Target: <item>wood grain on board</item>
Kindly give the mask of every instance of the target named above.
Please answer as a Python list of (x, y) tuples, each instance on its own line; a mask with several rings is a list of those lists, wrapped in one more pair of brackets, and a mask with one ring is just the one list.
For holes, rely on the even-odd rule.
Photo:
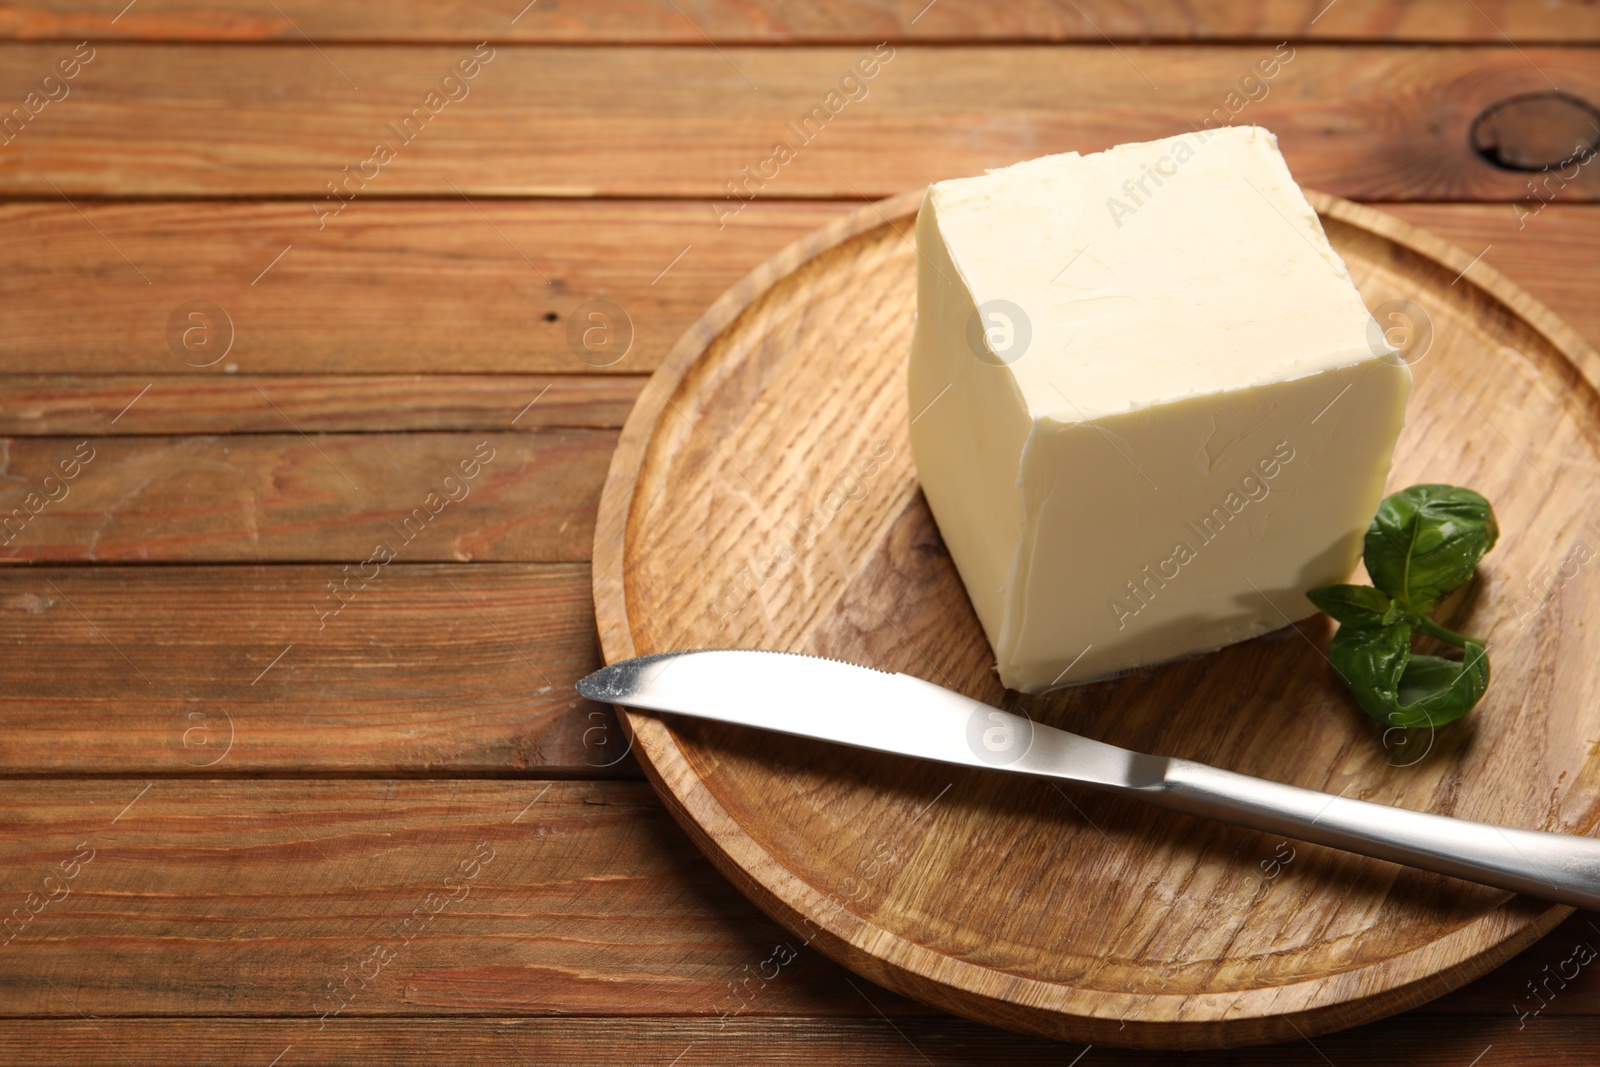
[[(1600, 100), (1600, 69), (1585, 48), (1276, 45), (1158, 46), (976, 46), (952, 50), (920, 46), (771, 48), (490, 46), (471, 81), (447, 80), (475, 51), (463, 46), (141, 45), (101, 42), (63, 100), (45, 105), (0, 151), (0, 195), (45, 198), (273, 195), (301, 199), (301, 234), (336, 228), (367, 199), (415, 196), (676, 196), (713, 199), (720, 211), (735, 211), (752, 192), (793, 197), (881, 197), (945, 177), (1066, 149), (1091, 150), (1225, 121), (1261, 124), (1276, 132), (1298, 180), (1353, 199), (1502, 200), (1522, 196), (1525, 176), (1492, 166), (1471, 148), (1469, 124), (1485, 107), (1521, 93), (1561, 91)], [(73, 50), (64, 43), (0, 44), (0, 100), (22, 99)], [(1600, 170), (1586, 166), (1573, 175), (1564, 195), (1583, 200), (1600, 196)], [(249, 262), (264, 265), (282, 245)]]
[(558, 429), (527, 433), (296, 434), (285, 417), (285, 433), (159, 437), (20, 437), (0, 441), (0, 454), (8, 461), (0, 487), (0, 560), (115, 562), (240, 561), (425, 562), (429, 561), (562, 562), (588, 559), (600, 480), (616, 438), (615, 431)]
[[(0, 365), (6, 373), (50, 376), (0, 380), (0, 434), (267, 432), (283, 423), (251, 386), (226, 372), (302, 376), (269, 383), (273, 400), (306, 432), (504, 427), (545, 384), (557, 383), (515, 426), (619, 426), (640, 384), (596, 381), (605, 375), (651, 371), (706, 307), (758, 263), (858, 205), (756, 200), (720, 229), (705, 204), (662, 201), (483, 202), (474, 207), (458, 201), (360, 203), (339, 220), (337, 232), (296, 236), (307, 208), (282, 202), (84, 204), (85, 218), (65, 204), (0, 204), (0, 245), (11, 268), (0, 273), (8, 329), (0, 333)], [(1527, 196), (1515, 204), (1395, 204), (1385, 208), (1473, 252), (1511, 276), (1592, 341), (1600, 341), (1600, 305), (1591, 298), (1591, 280), (1600, 269), (1600, 206), (1558, 203)], [(228, 316), (214, 332), (182, 333), (191, 322), (178, 309), (208, 299)], [(257, 285), (250, 278), (291, 242), (295, 246)], [(109, 420), (151, 383), (153, 388), (113, 426)], [(556, 285), (541, 281), (517, 250), (535, 260)], [(616, 319), (614, 331), (586, 317), (597, 310)], [(217, 363), (218, 349), (230, 325), (234, 344)], [(118, 253), (119, 248), (153, 281), (148, 286)], [(624, 318), (591, 302), (603, 297), (622, 309)]]
[[(598, 518), (595, 565), (597, 613), (606, 659), (683, 647), (787, 648), (909, 672), (1115, 744), (1200, 760), (1302, 786), (1510, 825), (1587, 832), (1600, 812), (1600, 761), (1588, 758), (1596, 719), (1593, 636), (1583, 625), (1600, 592), (1568, 582), (1557, 602), (1530, 602), (1515, 577), (1557, 566), (1598, 520), (1586, 491), (1600, 476), (1600, 357), (1569, 328), (1475, 257), (1371, 209), (1315, 196), (1331, 239), (1369, 303), (1414, 300), (1432, 316), (1432, 347), (1413, 354), (1414, 386), (1391, 485), (1436, 480), (1473, 485), (1491, 497), (1507, 533), (1485, 566), (1467, 630), (1488, 635), (1500, 681), (1464, 728), (1440, 733), (1420, 760), (1393, 758), (1308, 643), (1326, 641), (1322, 620), (1196, 659), (1036, 699), (1000, 691), (990, 652), (916, 487), (905, 437), (904, 351), (915, 302), (916, 253), (883, 219), (907, 220), (918, 202), (913, 195), (855, 214), (771, 261), (709, 310), (654, 378), (624, 430)], [(818, 947), (878, 981), (969, 1017), (1099, 1044), (1186, 1047), (1279, 1041), (1384, 1017), (1482, 974), (1553, 926), (1567, 910), (1313, 846), (1297, 845), (1279, 880), (1263, 879), (1259, 859), (1284, 856), (1261, 834), (1157, 814), (1128, 799), (1075, 800), (1053, 786), (795, 741), (776, 759), (768, 742), (727, 726), (629, 713), (640, 760), (681, 821), (723, 871), (791, 929), (815, 929)], [(1333, 428), (1303, 429), (1297, 446), (1315, 456)], [(680, 581), (691, 558), (701, 581)]]
[(1424, 1011), (1516, 1020), (1519, 1030), (1559, 1028), (1566, 1019), (1600, 1015), (1600, 975), (1585, 961), (1600, 950), (1600, 913), (1577, 912), (1531, 948), (1498, 969), (1429, 1005)]
[(1478, 0), (1475, 6), (1448, 0), (1259, 0), (1202, 6), (1180, 0), (1084, 0), (1071, 4), (1040, 0), (989, 5), (934, 0), (829, 0), (805, 4), (757, 5), (730, 0), (675, 5), (665, 0), (630, 0), (584, 5), (551, 0), (453, 0), (447, 3), (402, 0), (381, 6), (322, 4), (309, 0), (219, 0), (198, 8), (191, 0), (143, 0), (129, 8), (123, 0), (14, 0), (0, 8), (0, 36), (25, 39), (58, 38), (263, 41), (432, 41), (613, 42), (700, 44), (705, 42), (790, 44), (845, 41), (1101, 40), (1296, 39), (1501, 42), (1503, 34), (1518, 42), (1570, 43), (1600, 38), (1600, 19), (1592, 5), (1576, 2), (1530, 4), (1504, 0)]
[(37, 567), (0, 570), (0, 775), (403, 775), (629, 777), (639, 774), (611, 710), (579, 698), (573, 683), (598, 666), (588, 566), (576, 564), (466, 566), (394, 564), (380, 570), (323, 566)]

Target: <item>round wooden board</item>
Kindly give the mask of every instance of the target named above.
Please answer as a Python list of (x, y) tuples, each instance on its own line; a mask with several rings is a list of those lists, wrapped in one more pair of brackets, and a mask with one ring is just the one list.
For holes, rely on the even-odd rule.
[[(1495, 682), (1474, 715), (1429, 737), (1388, 738), (1340, 691), (1322, 654), (1331, 626), (1321, 617), (1211, 655), (1037, 698), (1002, 690), (984, 637), (919, 491), (909, 449), (905, 369), (915, 306), (914, 194), (871, 205), (792, 246), (730, 290), (689, 330), (650, 382), (623, 431), (601, 502), (594, 558), (595, 601), (606, 660), (666, 650), (724, 647), (800, 650), (927, 677), (968, 695), (1104, 741), (1363, 799), (1529, 828), (1587, 834), (1600, 816), (1600, 761), (1588, 758), (1600, 730), (1600, 630), (1596, 620), (1600, 542), (1599, 356), (1547, 310), (1472, 256), (1377, 211), (1317, 194), (1312, 200), (1370, 307), (1410, 299), (1431, 316), (1432, 346), (1420, 360), (1390, 489), (1424, 481), (1472, 485), (1494, 501), (1504, 534), (1449, 618), (1490, 643)], [(1485, 972), (1551, 929), (1570, 909), (1323, 848), (1168, 813), (1137, 802), (1014, 775), (957, 769), (714, 724), (626, 712), (641, 763), (677, 819), (727, 876), (795, 936), (879, 984), (985, 1023), (1103, 1045), (1210, 1048), (1294, 1039), (1369, 1021), (1420, 1004)], [(784, 971), (772, 960), (737, 977), (748, 1012)]]

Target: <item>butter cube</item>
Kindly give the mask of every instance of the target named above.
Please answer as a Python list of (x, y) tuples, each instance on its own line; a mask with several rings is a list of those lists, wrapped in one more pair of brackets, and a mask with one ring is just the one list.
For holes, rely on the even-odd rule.
[(1189, 134), (1083, 156), (1069, 152), (931, 186), (917, 218), (918, 314), (909, 367), (911, 445), (924, 493), (1010, 688), (1036, 692), (1213, 649), (1282, 627), (1315, 611), (1303, 591), (1349, 578), (1384, 486), (1411, 382), (1410, 370), (1383, 338), (1266, 129), (1245, 126)]

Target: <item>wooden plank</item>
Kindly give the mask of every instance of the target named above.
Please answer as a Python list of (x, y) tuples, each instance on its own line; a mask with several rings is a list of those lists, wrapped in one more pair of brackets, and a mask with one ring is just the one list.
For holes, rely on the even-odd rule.
[[(698, 1017), (714, 1026), (785, 1014), (841, 1017), (938, 1016), (937, 1012), (852, 978), (756, 911), (697, 855), (642, 782), (335, 781), (119, 779), (86, 781), (18, 780), (0, 782), (0, 903), (13, 924), (0, 937), (0, 1016), (42, 1016), (68, 1021), (107, 1016), (293, 1016), (278, 1022), (311, 1041), (347, 1036), (361, 1017), (639, 1016)], [(1520, 1018), (1505, 1006), (1444, 999), (1427, 1011), (1453, 1017), (1438, 1030), (1469, 1034), (1487, 1018), (1514, 1038)], [(1590, 966), (1557, 995), (1593, 1013), (1600, 1004), (1600, 980)], [(1512, 979), (1566, 945), (1570, 923), (1504, 969)], [(1522, 1021), (1528, 1037), (1560, 1043), (1563, 1027), (1538, 1017)], [(1372, 1048), (1391, 1047), (1401, 1023), (1384, 1023)], [(1355, 1041), (1360, 1031), (1316, 1041)]]
[[(720, 229), (707, 205), (677, 202), (464, 202), (458, 199), (434, 202), (357, 202), (320, 233), (307, 203), (82, 204), (0, 204), (0, 305), (7, 309), (0, 341), (0, 368), (11, 373), (101, 375), (112, 373), (220, 378), (225, 372), (343, 374), (404, 373), (634, 373), (653, 369), (681, 332), (729, 285), (780, 248), (839, 214), (837, 204), (756, 204)], [(147, 378), (100, 406), (113, 413), (151, 379)], [(507, 423), (523, 401), (506, 396)], [(143, 419), (148, 396), (123, 421)], [(396, 407), (414, 397), (399, 392)]]
[[(730, 212), (748, 196), (876, 197), (1046, 153), (1162, 136), (1210, 121), (1254, 122), (1275, 130), (1300, 181), (1346, 198), (1498, 201), (1522, 195), (1523, 175), (1494, 168), (1470, 147), (1469, 124), (1485, 107), (1514, 95), (1552, 89), (1600, 100), (1600, 69), (1585, 48), (1301, 46), (1188, 46), (898, 47), (741, 48), (488, 46), (472, 81), (445, 82), (458, 62), (473, 62), (467, 47), (136, 45), (102, 42), (59, 103), (44, 104), (7, 146), (0, 196), (285, 196), (303, 200), (300, 235), (316, 232), (318, 214), (381, 196), (679, 196), (711, 199)], [(0, 100), (23, 100), (68, 52), (54, 43), (0, 45)], [(1577, 173), (1565, 195), (1591, 199), (1600, 194), (1600, 167)], [(258, 271), (282, 245), (251, 261)], [(321, 220), (338, 231), (344, 216)]]
[[(0, 433), (265, 431), (276, 417), (251, 386), (230, 380), (225, 369), (323, 376), (270, 383), (273, 400), (307, 431), (489, 428), (554, 379), (527, 372), (602, 374), (654, 370), (673, 342), (720, 293), (783, 246), (853, 209), (853, 203), (754, 202), (720, 230), (705, 205), (664, 201), (479, 203), (491, 226), (465, 203), (360, 203), (341, 218), (339, 234), (316, 234), (293, 249), (257, 287), (246, 277), (290, 242), (304, 206), (280, 203), (90, 204), (82, 209), (155, 283), (147, 287), (86, 220), (66, 205), (0, 204), (0, 294), (8, 328), (0, 334), (0, 370), (49, 376), (0, 383)], [(1492, 242), (1487, 259), (1600, 344), (1600, 312), (1585, 286), (1600, 268), (1600, 207), (1530, 200), (1511, 205), (1382, 205), (1475, 253)], [(614, 426), (639, 387), (563, 378), (516, 426)], [(236, 323), (229, 358), (209, 368), (187, 367), (165, 340), (171, 313), (191, 299), (211, 299)], [(625, 310), (633, 326), (633, 347), (610, 367), (597, 351), (587, 363), (568, 342), (568, 322), (578, 306), (603, 294)], [(544, 303), (524, 298), (533, 272), (496, 231), (541, 258), (542, 269), (561, 284)], [(521, 373), (522, 378), (378, 379), (351, 375), (445, 371)], [(156, 384), (114, 426), (108, 421), (152, 380)], [(690, 249), (656, 285), (651, 282), (687, 245)]]
[(169, 437), (31, 437), (0, 440), (0, 457), (7, 459), (0, 485), (0, 560), (63, 561), (336, 561), (363, 570), (399, 561), (570, 562), (589, 558), (597, 498), (616, 435), (613, 431), (547, 430), (536, 433), (282, 434)]
[(1476, 7), (1449, 0), (1256, 0), (1199, 7), (1181, 0), (1147, 0), (1137, 5), (1111, 0), (1085, 0), (1069, 5), (1037, 0), (982, 6), (907, 0), (890, 3), (850, 0), (788, 5), (752, 5), (729, 0), (709, 0), (677, 9), (662, 0), (613, 0), (605, 4), (568, 6), (547, 0), (522, 7), (486, 0), (453, 0), (447, 3), (405, 0), (374, 7), (315, 3), (310, 0), (215, 0), (198, 8), (184, 0), (144, 0), (124, 12), (125, 0), (34, 0), (0, 7), (0, 36), (11, 38), (272, 41), (400, 41), (519, 42), (752, 43), (1015, 40), (1082, 40), (1305, 39), (1499, 42), (1501, 31), (1518, 42), (1566, 43), (1600, 38), (1600, 20), (1593, 6), (1577, 3), (1516, 4), (1507, 0), (1482, 0)]
[(271, 401), (249, 381), (230, 376), (177, 375), (142, 377), (108, 374), (91, 376), (0, 375), (0, 435), (16, 436), (247, 433), (280, 433), (289, 421), (308, 433), (395, 431), (488, 431), (553, 429), (619, 429), (644, 383), (643, 377), (599, 375), (331, 375), (280, 377), (261, 382)]
[[(314, 1019), (64, 1019), (11, 1021), (0, 1035), (0, 1064), (34, 1065), (46, 1048), (54, 1065), (96, 1064), (163, 1067), (176, 1061), (200, 1067), (263, 1063), (283, 1051), (282, 1067), (359, 1064), (420, 1065), (459, 1061), (535, 1063), (543, 1067), (610, 1067), (625, 1048), (628, 1062), (697, 1067), (714, 1065), (842, 1063), (863, 1067), (963, 1067), (994, 1063), (1032, 1067), (1069, 1067), (1080, 1054), (1082, 1067), (1280, 1067), (1284, 1065), (1360, 1064), (1364, 1067), (1472, 1067), (1475, 1056), (1481, 1066), (1566, 1067), (1590, 1062), (1600, 1039), (1600, 1020), (1575, 1020), (1546, 1032), (1520, 1031), (1503, 1017), (1478, 1020), (1411, 1014), (1378, 1024), (1289, 1044), (1226, 1051), (1140, 1052), (1065, 1044), (1014, 1034), (948, 1016), (897, 1020), (776, 1017), (738, 1019), (728, 1022), (648, 1018), (517, 1018), (489, 1015), (479, 1017), (351, 1019), (317, 1034)], [(888, 995), (853, 977), (865, 997), (879, 1003)]]
[[(56, 895), (0, 949), (0, 1015), (291, 1015), (336, 1029), (356, 1016), (517, 1014), (698, 1015), (769, 1013), (873, 1014), (830, 964), (763, 917), (698, 857), (642, 782), (217, 781), (141, 780), (0, 782), (0, 901), (7, 916), (33, 892)], [(94, 852), (70, 880), (60, 878), (61, 863), (85, 852)], [(767, 984), (735, 998), (737, 986), (764, 968)], [(879, 1006), (898, 1012), (908, 1005), (886, 995)], [(783, 964), (764, 965), (781, 943)]]
[(359, 580), (333, 594), (327, 587), (348, 577), (339, 566), (13, 568), (0, 574), (0, 718), (0, 775), (416, 775), (637, 777), (638, 771), (610, 709), (578, 698), (573, 683), (598, 666), (588, 567), (580, 564), (464, 566), (396, 564), (363, 589)]
[(1541, 198), (1550, 195), (1541, 190), (1539, 194), (1505, 205), (1447, 205), (1385, 204), (1381, 208), (1427, 229), (1473, 254), (1483, 253), (1482, 259), (1551, 307), (1592, 344), (1600, 348), (1600, 303), (1595, 302), (1593, 280), (1600, 275), (1600, 208), (1556, 203), (1548, 205)]

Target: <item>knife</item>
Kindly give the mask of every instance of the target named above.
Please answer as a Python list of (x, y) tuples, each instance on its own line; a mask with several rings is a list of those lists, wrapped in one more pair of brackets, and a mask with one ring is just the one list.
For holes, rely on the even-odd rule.
[(812, 656), (771, 651), (709, 650), (666, 653), (617, 662), (579, 681), (577, 690), (588, 699), (651, 711), (675, 713), (955, 765), (995, 769), (1065, 781), (1141, 799), (1164, 808), (1320, 844), (1577, 907), (1600, 909), (1600, 840), (1504, 827), (1345, 798), (1244, 775), (1187, 760), (1142, 754), (1057, 729), (993, 707), (921, 679)]

